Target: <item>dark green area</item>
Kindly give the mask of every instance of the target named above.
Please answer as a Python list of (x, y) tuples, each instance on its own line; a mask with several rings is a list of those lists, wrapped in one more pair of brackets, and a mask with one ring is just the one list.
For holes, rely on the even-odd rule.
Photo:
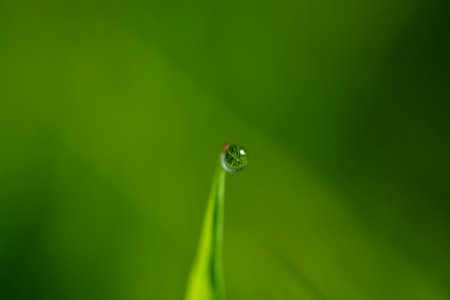
[(224, 263), (228, 300), (298, 299), (363, 300), (396, 299), (450, 299), (450, 5), (448, 0), (238, 1), (54, 1), (0, 0), (0, 300), (24, 299), (111, 299), (182, 299), (196, 249), (214, 167), (224, 141), (243, 143), (252, 157), (246, 172), (227, 175), (224, 244)]

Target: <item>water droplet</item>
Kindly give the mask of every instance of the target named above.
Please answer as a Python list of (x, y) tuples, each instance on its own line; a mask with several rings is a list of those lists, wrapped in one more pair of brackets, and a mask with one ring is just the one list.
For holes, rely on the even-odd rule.
[(221, 156), (221, 163), (223, 168), (227, 171), (232, 173), (239, 171), (243, 169), (247, 166), (248, 162), (248, 157), (246, 149), (242, 146), (234, 144), (232, 145), (225, 144)]

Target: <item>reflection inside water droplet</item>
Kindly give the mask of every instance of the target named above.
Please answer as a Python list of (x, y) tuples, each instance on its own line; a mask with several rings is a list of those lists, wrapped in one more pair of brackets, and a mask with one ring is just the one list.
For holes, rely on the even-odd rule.
[(248, 162), (248, 157), (246, 149), (242, 146), (236, 144), (230, 145), (225, 144), (223, 151), (221, 155), (221, 163), (223, 168), (228, 172), (233, 173), (239, 171), (243, 169), (247, 166)]

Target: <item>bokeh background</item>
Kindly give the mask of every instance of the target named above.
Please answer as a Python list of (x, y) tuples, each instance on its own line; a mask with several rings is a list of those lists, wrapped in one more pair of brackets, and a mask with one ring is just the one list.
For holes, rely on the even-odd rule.
[(183, 299), (187, 278), (195, 254), (205, 206), (218, 154), (224, 141), (242, 143), (250, 153), (249, 166), (244, 172), (227, 176), (224, 259), (229, 300), (293, 299), (315, 300), (450, 299), (450, 9), (448, 0), (384, 0), (374, 1), (340, 0), (250, 0), (210, 1), (200, 0), (58, 1), (0, 0), (0, 299), (134, 300), (149, 299)]

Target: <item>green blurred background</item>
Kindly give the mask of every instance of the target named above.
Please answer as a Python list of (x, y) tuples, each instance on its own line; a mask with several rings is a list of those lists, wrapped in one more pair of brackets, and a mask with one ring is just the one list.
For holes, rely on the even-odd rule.
[(176, 0), (111, 2), (107, 1), (0, 0), (0, 300), (65, 299), (99, 300), (182, 299), (197, 245), (204, 210), (218, 154), (224, 141), (241, 143), (247, 147), (251, 160), (245, 172), (227, 176), (224, 262), (229, 300), (296, 299), (315, 300), (450, 299), (450, 5), (448, 1), (404, 0), (357, 1), (305, 0), (235, 1)]

